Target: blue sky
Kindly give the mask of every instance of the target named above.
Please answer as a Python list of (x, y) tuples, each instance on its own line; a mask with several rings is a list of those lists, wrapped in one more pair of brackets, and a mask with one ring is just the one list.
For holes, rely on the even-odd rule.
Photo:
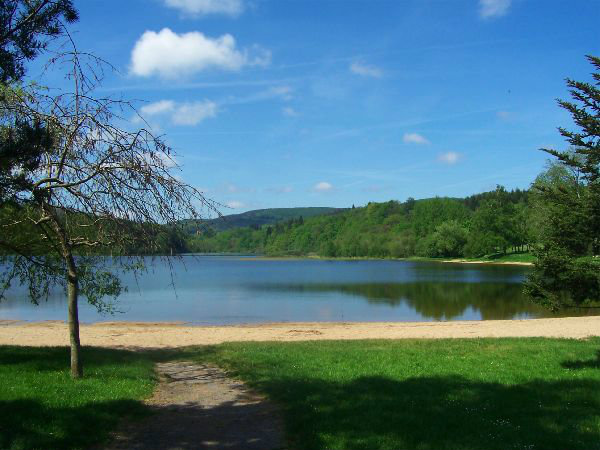
[(144, 117), (176, 151), (182, 179), (203, 190), (208, 197), (232, 208), (223, 210), (225, 214), (266, 207), (323, 206), (349, 207), (373, 201), (440, 196), (463, 196), (502, 186), (526, 188), (543, 168), (547, 156), (536, 149), (546, 146), (565, 147), (555, 127), (571, 125), (570, 116), (555, 105), (556, 97), (567, 98), (564, 77), (589, 81), (591, 69), (583, 55), (600, 53), (600, 0), (483, 0), (311, 1), (297, 0), (84, 0), (76, 2), (82, 19), (72, 27), (80, 50), (91, 51), (113, 63), (120, 72), (108, 75), (100, 93), (135, 99)]

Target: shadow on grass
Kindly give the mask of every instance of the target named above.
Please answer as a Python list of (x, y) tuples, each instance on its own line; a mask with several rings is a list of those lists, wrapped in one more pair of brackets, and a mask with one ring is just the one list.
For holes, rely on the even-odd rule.
[(326, 448), (361, 449), (397, 448), (416, 449), (506, 449), (510, 448), (561, 449), (600, 449), (600, 405), (599, 396), (600, 382), (588, 380), (550, 382), (538, 381), (510, 386), (494, 383), (476, 382), (460, 377), (421, 377), (399, 381), (381, 377), (363, 377), (347, 383), (289, 379), (257, 383), (257, 387), (283, 406), (291, 447), (311, 449)]
[(0, 401), (0, 449), (75, 449), (86, 448), (98, 443), (99, 436), (105, 436), (116, 427), (121, 417), (142, 417), (148, 414), (147, 408), (139, 402), (132, 400), (120, 400), (90, 403), (77, 407), (51, 407), (35, 400), (24, 399), (9, 401)]
[(596, 358), (589, 360), (567, 361), (560, 363), (562, 367), (570, 369), (577, 369), (596, 368), (600, 369), (600, 349), (596, 353)]
[(84, 375), (83, 380), (71, 380), (69, 374), (69, 349), (65, 347), (28, 347), (0, 346), (0, 449), (73, 449), (87, 448), (107, 437), (109, 432), (115, 428), (121, 419), (143, 417), (149, 414), (148, 408), (134, 397), (141, 392), (140, 383), (152, 383), (152, 362), (147, 355), (128, 351), (83, 347)]
[[(40, 371), (59, 371), (67, 369), (70, 361), (70, 349), (67, 347), (32, 347), (10, 346), (2, 346), (0, 349), (0, 365), (8, 366), (13, 365), (22, 365)], [(104, 366), (113, 366), (121, 364), (131, 364), (132, 362), (147, 361), (153, 356), (144, 352), (134, 352), (126, 350), (122, 350), (83, 346), (81, 350), (81, 355), (84, 366), (84, 371), (87, 371)]]

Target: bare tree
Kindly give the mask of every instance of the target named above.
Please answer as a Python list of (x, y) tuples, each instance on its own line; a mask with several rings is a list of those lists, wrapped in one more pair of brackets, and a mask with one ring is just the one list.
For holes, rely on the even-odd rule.
[[(131, 253), (156, 251), (158, 235), (165, 226), (176, 226), (181, 219), (199, 217), (199, 212), (216, 208), (199, 191), (182, 181), (174, 173), (178, 168), (171, 149), (147, 128), (133, 129), (132, 122), (125, 119), (136, 113), (131, 104), (125, 101), (93, 96), (104, 63), (94, 56), (81, 54), (74, 50), (54, 58), (52, 65), (67, 68), (67, 78), (73, 89), (57, 92), (40, 88), (34, 85), (22, 88), (3, 88), (4, 101), (0, 106), (1, 131), (5, 140), (19, 142), (20, 136), (11, 136), (11, 130), (21, 130), (24, 122), (33, 130), (43, 130), (38, 138), (23, 140), (40, 146), (39, 166), (33, 171), (17, 168), (28, 180), (3, 206), (0, 212), (0, 248), (4, 249), (2, 283), (5, 289), (14, 281), (28, 285), (30, 298), (36, 302), (48, 295), (52, 287), (57, 285), (65, 288), (68, 299), (68, 320), (71, 350), (71, 375), (76, 378), (83, 375), (79, 336), (78, 299), (81, 294), (100, 309), (109, 309), (111, 304), (104, 301), (105, 296), (118, 296), (121, 291), (120, 279), (111, 268), (142, 269), (144, 259)], [(109, 253), (119, 255), (109, 261), (100, 255)]]

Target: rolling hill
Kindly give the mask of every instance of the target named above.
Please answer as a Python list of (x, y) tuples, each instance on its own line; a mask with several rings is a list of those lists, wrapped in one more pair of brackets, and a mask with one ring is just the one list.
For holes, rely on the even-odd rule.
[(199, 228), (208, 226), (216, 231), (225, 231), (233, 228), (248, 227), (258, 227), (265, 225), (273, 224), (301, 217), (306, 218), (322, 215), (334, 214), (346, 210), (343, 208), (319, 207), (299, 207), (295, 208), (274, 208), (254, 210), (238, 214), (232, 214), (213, 219), (198, 221), (191, 220), (186, 222), (184, 228), (190, 234), (195, 234)]

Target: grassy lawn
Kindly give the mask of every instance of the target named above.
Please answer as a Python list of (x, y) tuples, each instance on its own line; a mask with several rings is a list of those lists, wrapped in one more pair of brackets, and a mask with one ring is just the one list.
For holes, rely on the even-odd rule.
[(105, 439), (122, 417), (139, 417), (147, 412), (138, 400), (150, 394), (154, 383), (152, 361), (175, 359), (193, 360), (221, 365), (281, 405), (291, 449), (600, 449), (600, 338), (583, 341), (554, 339), (495, 339), (364, 341), (323, 341), (288, 343), (233, 343), (171, 351), (141, 353), (85, 348), (86, 378), (75, 383), (68, 377), (68, 349), (0, 347), (0, 449), (72, 449), (87, 448)]
[(584, 341), (549, 339), (474, 339), (470, 340), (335, 341), (291, 343), (234, 343), (184, 352), (181, 357), (212, 362), (224, 366), (280, 404), (284, 413), (288, 436), (292, 448), (317, 449), (600, 449), (600, 338)]
[(69, 353), (67, 348), (42, 348), (0, 347), (0, 449), (74, 449), (87, 448), (106, 439), (110, 430), (114, 429), (120, 419), (124, 417), (137, 417), (147, 413), (139, 399), (150, 395), (154, 385), (153, 362), (146, 356), (123, 351), (88, 348), (83, 349), (85, 379), (72, 381), (69, 375)]

